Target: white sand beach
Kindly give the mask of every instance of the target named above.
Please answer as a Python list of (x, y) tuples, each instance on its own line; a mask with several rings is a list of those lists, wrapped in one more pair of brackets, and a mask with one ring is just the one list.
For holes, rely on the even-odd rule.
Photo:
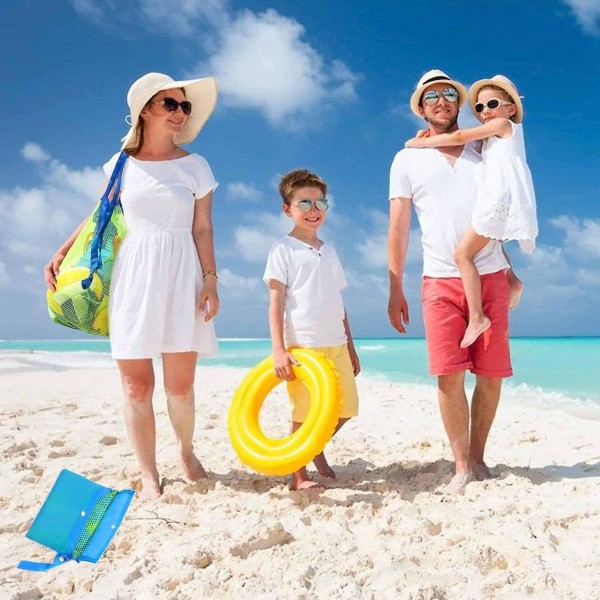
[[(25, 534), (62, 467), (67, 468), (106, 486), (122, 489), (136, 484), (136, 464), (124, 429), (118, 373), (108, 360), (90, 361), (90, 368), (67, 367), (43, 354), (0, 353), (0, 542), (0, 596), (7, 600), (83, 598), (93, 600), (279, 599), (468, 600), (488, 599), (597, 600), (600, 596), (600, 421), (582, 419), (559, 409), (532, 408), (514, 401), (502, 403), (489, 442), (487, 459), (495, 479), (469, 484), (463, 497), (447, 497), (438, 491), (452, 476), (452, 458), (440, 420), (434, 387), (384, 383), (359, 376), (360, 414), (329, 444), (327, 455), (339, 479), (323, 482), (329, 487), (319, 492), (291, 492), (286, 478), (257, 475), (240, 464), (227, 437), (227, 415), (231, 398), (245, 370), (198, 367), (196, 451), (211, 478), (194, 484), (183, 480), (159, 378), (155, 404), (158, 422), (158, 460), (165, 486), (162, 498), (145, 502), (135, 498), (115, 538), (98, 564), (70, 562), (45, 574), (15, 569), (20, 559), (47, 561), (54, 558), (53, 552), (25, 538)], [(290, 423), (284, 394), (275, 393), (265, 409), (265, 430), (282, 435)]]

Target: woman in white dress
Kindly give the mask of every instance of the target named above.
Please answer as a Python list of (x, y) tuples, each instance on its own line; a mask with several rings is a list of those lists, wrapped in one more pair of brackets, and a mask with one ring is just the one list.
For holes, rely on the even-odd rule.
[[(482, 306), (480, 277), (474, 263), (474, 257), (493, 239), (502, 241), (517, 240), (523, 251), (529, 253), (533, 251), (538, 232), (535, 195), (531, 173), (527, 164), (522, 126), (523, 108), (516, 86), (505, 76), (496, 74), (493, 78), (476, 81), (469, 90), (469, 99), (472, 111), (483, 124), (475, 128), (459, 130), (434, 136), (413, 138), (405, 143), (408, 148), (433, 148), (443, 146), (458, 146), (477, 140), (482, 140), (483, 176), (473, 214), (472, 225), (456, 248), (455, 259), (461, 274), (469, 310), (469, 323), (460, 346), (464, 348), (474, 343), (479, 336), (491, 326), (491, 322), (484, 312)], [(511, 295), (508, 308), (514, 308), (518, 302), (523, 285), (509, 268), (508, 277)]]
[[(112, 356), (117, 360), (124, 394), (125, 423), (141, 470), (141, 498), (155, 498), (161, 495), (161, 484), (156, 462), (156, 430), (152, 400), (155, 382), (152, 358), (162, 357), (163, 376), (169, 416), (175, 432), (184, 475), (192, 481), (208, 476), (193, 451), (194, 415), (194, 380), (197, 357), (216, 353), (217, 343), (212, 320), (219, 310), (212, 221), (212, 193), (218, 185), (206, 160), (199, 155), (189, 153), (179, 146), (194, 140), (214, 108), (217, 96), (214, 78), (180, 81), (159, 73), (148, 73), (132, 84), (127, 96), (132, 127), (124, 139), (123, 150), (129, 155), (123, 172), (121, 200), (127, 225), (127, 233), (115, 260), (109, 296), (109, 325)], [(48, 288), (54, 289), (59, 266), (81, 229), (83, 222), (57, 252), (44, 269)], [(116, 153), (103, 167), (109, 177), (118, 157)]]

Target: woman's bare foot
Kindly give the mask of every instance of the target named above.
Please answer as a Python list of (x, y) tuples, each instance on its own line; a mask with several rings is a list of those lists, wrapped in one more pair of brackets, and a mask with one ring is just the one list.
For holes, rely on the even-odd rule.
[(481, 318), (475, 319), (471, 319), (460, 344), (460, 348), (465, 348), (473, 344), (481, 334), (491, 327), (491, 321), (487, 316), (483, 315)]
[(142, 500), (149, 500), (158, 498), (162, 495), (162, 491), (158, 477), (158, 473), (156, 476), (141, 476), (141, 490), (138, 491), (138, 497)]
[(190, 455), (186, 456), (182, 456), (182, 465), (185, 477), (190, 481), (196, 481), (205, 478), (209, 478), (205, 470), (195, 454), (191, 453)]
[(509, 281), (509, 311), (515, 308), (519, 303), (520, 299), (523, 289), (523, 285), (521, 281), (515, 277), (515, 278)]
[(493, 478), (493, 477), (487, 465), (483, 462), (477, 463), (472, 461), (471, 466), (471, 470), (473, 475), (476, 480), (480, 481)]
[(313, 462), (319, 474), (324, 477), (332, 479), (336, 479), (336, 475), (332, 468), (329, 465), (323, 452), (314, 457)]
[(465, 491), (466, 486), (473, 480), (473, 474), (470, 472), (461, 472), (455, 474), (451, 481), (448, 483), (444, 489), (444, 493), (451, 495), (463, 495)]

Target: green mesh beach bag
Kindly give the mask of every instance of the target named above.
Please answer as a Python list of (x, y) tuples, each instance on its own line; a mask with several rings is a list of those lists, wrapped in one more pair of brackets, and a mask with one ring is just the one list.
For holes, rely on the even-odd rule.
[(76, 473), (63, 468), (25, 537), (52, 549), (57, 553), (53, 561), (49, 563), (28, 561), (19, 561), (18, 568), (31, 571), (46, 571), (61, 565), (70, 560), (96, 563), (105, 551), (120, 525), (128, 509), (135, 492), (131, 490), (118, 491), (100, 485)]
[(47, 296), (49, 314), (53, 321), (62, 325), (92, 334), (107, 336), (109, 332), (108, 321), (108, 303), (111, 275), (114, 261), (126, 231), (126, 224), (122, 206), (119, 196), (124, 165), (128, 157), (125, 152), (121, 152), (110, 179), (106, 190), (88, 222), (84, 226), (60, 266), (57, 278), (56, 291), (48, 291)]

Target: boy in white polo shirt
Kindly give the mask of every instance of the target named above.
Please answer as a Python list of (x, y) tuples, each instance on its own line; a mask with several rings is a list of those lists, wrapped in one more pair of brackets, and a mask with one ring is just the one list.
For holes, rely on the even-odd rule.
[[(354, 378), (360, 371), (360, 364), (353, 342), (341, 293), (347, 282), (335, 249), (318, 238), (318, 230), (325, 221), (328, 204), (326, 197), (327, 185), (318, 175), (306, 170), (295, 170), (282, 177), (278, 188), (283, 200), (283, 212), (293, 220), (293, 229), (271, 246), (263, 279), (270, 288), (269, 320), (273, 352), (275, 373), (279, 378), (287, 381), (288, 392), (292, 406), (292, 433), (299, 429), (306, 417), (310, 402), (310, 396), (305, 386), (295, 379), (290, 365), (297, 362), (286, 350), (295, 347), (311, 348), (321, 352), (333, 361), (341, 379), (343, 402), (341, 413), (335, 432), (350, 418), (358, 414), (358, 396)], [(305, 467), (293, 474), (291, 489), (306, 489), (318, 485), (309, 479)], [(313, 461), (320, 475), (335, 479), (335, 474), (322, 452)]]

